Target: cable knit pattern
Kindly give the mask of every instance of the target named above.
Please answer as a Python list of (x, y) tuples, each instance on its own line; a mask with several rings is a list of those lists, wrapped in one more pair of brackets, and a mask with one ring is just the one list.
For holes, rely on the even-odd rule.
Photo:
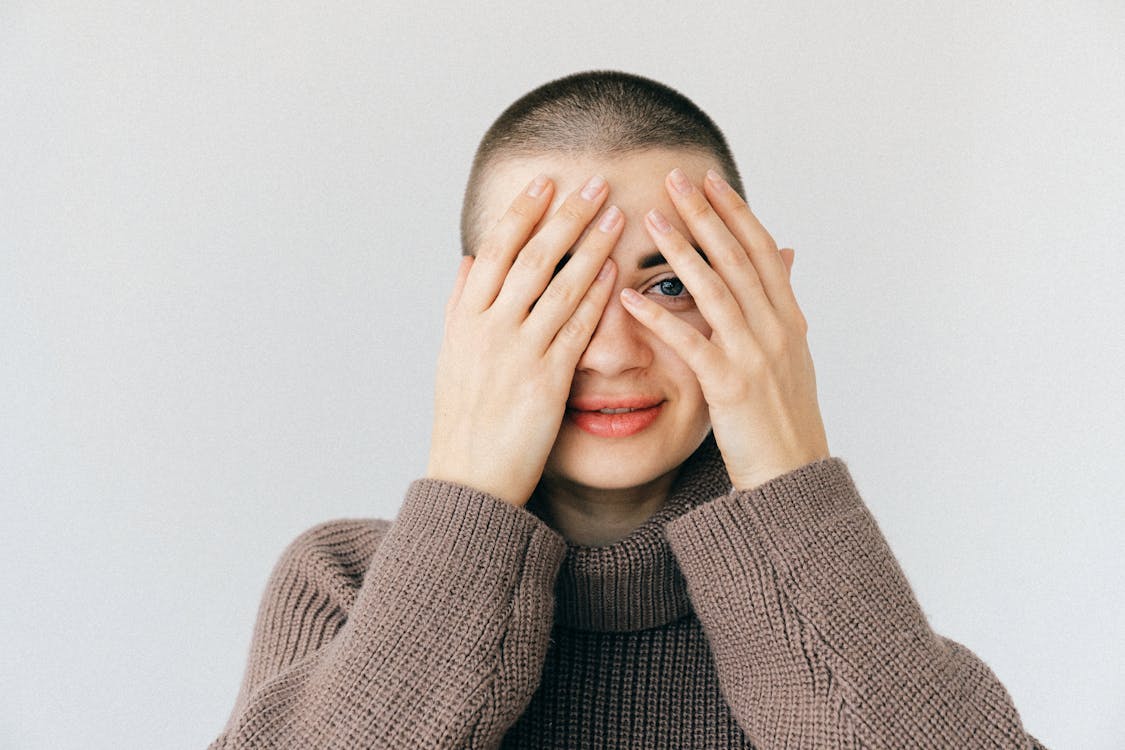
[(626, 538), (602, 548), (572, 545), (543, 522), (533, 502), (523, 509), (462, 485), (425, 479), (412, 483), (396, 521), (342, 518), (305, 531), (285, 549), (263, 594), (242, 686), (227, 724), (210, 749), (235, 748), (758, 748), (1037, 748), (997, 677), (966, 648), (933, 633), (841, 459), (824, 459), (745, 492), (733, 491), (711, 436), (682, 468), (666, 505)]

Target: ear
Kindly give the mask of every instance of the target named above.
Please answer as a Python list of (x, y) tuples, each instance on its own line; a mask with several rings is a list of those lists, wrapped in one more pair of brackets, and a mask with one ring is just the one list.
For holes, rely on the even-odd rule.
[(779, 252), (785, 265), (787, 273), (787, 278), (791, 278), (791, 272), (795, 257), (795, 250), (790, 248), (782, 248)]

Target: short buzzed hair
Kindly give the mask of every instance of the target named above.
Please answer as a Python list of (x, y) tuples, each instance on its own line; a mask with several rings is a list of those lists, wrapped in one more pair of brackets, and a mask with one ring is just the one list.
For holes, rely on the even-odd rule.
[(616, 71), (590, 71), (573, 74), (547, 83), (520, 97), (501, 113), (482, 138), (473, 160), (463, 200), (460, 226), (462, 255), (475, 255), (481, 232), (481, 187), (493, 166), (506, 159), (531, 157), (550, 153), (612, 155), (661, 147), (686, 149), (714, 156), (726, 180), (742, 195), (743, 191), (740, 175), (723, 133), (707, 114), (681, 93), (662, 83), (637, 75)]

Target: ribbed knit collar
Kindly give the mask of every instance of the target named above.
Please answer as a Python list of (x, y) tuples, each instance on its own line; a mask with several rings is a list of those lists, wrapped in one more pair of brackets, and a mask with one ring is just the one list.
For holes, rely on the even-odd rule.
[(610, 545), (595, 547), (567, 543), (567, 551), (556, 585), (556, 624), (581, 630), (602, 631), (636, 631), (660, 626), (677, 620), (691, 612), (686, 585), (664, 534), (664, 525), (695, 507), (729, 492), (731, 484), (713, 435), (709, 434), (700, 446), (685, 462), (675, 480), (666, 504), (626, 537)]

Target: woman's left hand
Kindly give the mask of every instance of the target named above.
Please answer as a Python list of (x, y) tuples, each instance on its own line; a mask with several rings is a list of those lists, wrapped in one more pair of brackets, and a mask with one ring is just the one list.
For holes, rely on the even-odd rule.
[(801, 466), (830, 456), (817, 398), (814, 368), (806, 337), (808, 324), (799, 308), (789, 279), (793, 250), (781, 251), (744, 201), (717, 173), (709, 171), (702, 193), (678, 168), (667, 177), (665, 186), (678, 213), (706, 255), (707, 260), (655, 209), (646, 216), (645, 224), (657, 247), (692, 296), (712, 331), (709, 338), (665, 308), (627, 288), (622, 293), (622, 301), (633, 316), (674, 350), (696, 374), (709, 407), (712, 428), (734, 488), (748, 490)]

